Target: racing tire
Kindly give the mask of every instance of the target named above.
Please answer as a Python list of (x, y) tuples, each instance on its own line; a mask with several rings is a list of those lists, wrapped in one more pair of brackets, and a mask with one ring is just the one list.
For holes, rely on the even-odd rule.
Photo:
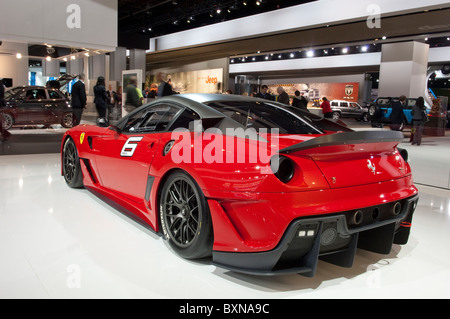
[(69, 187), (74, 188), (83, 188), (83, 177), (81, 169), (80, 161), (75, 143), (71, 138), (68, 138), (64, 144), (62, 156), (62, 165), (63, 175), (66, 182)]
[(61, 121), (61, 125), (65, 128), (71, 128), (73, 125), (73, 114), (71, 113), (65, 113), (62, 118)]
[(173, 250), (182, 257), (188, 259), (196, 259), (205, 258), (211, 256), (213, 241), (211, 216), (205, 196), (193, 178), (183, 172), (179, 171), (170, 175), (165, 182), (162, 189), (159, 203), (161, 228), (164, 236)]
[(4, 130), (9, 130), (13, 126), (14, 122), (13, 116), (9, 114), (4, 113), (3, 116), (3, 121), (2, 125)]

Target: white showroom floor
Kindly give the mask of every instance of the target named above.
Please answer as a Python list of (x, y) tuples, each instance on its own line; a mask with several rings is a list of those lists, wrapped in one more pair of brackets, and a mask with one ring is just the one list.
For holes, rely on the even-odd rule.
[(409, 243), (403, 247), (395, 245), (390, 255), (380, 255), (359, 250), (352, 268), (341, 268), (321, 261), (315, 277), (309, 278), (298, 275), (262, 277), (239, 274), (215, 267), (208, 262), (186, 261), (174, 254), (162, 238), (126, 217), (85, 190), (69, 189), (60, 175), (60, 154), (22, 155), (0, 155), (0, 298), (208, 298), (240, 299), (345, 298), (450, 298), (450, 194), (449, 185), (450, 159), (450, 134), (444, 137), (425, 137), (422, 146), (410, 146), (406, 140), (401, 145), (410, 151), (412, 168), (420, 193), (420, 200), (415, 214)]

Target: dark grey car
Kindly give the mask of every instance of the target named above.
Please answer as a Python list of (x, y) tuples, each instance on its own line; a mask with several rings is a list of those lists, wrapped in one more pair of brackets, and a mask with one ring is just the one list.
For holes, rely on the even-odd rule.
[(55, 88), (39, 86), (24, 86), (12, 88), (5, 92), (5, 106), (1, 107), (0, 110), (3, 116), (3, 129), (9, 129), (15, 125), (44, 125), (59, 124), (66, 128), (72, 127), (72, 111), (69, 100), (61, 91)]

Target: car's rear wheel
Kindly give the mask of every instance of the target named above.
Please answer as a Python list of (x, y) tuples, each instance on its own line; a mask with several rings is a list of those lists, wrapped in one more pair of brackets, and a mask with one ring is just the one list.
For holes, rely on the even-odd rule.
[(13, 126), (14, 122), (13, 116), (9, 115), (11, 114), (4, 113), (3, 116), (3, 121), (2, 125), (5, 130), (8, 130)]
[(61, 125), (65, 128), (71, 128), (73, 125), (73, 114), (71, 113), (65, 113), (62, 118), (61, 123)]
[(213, 242), (211, 217), (205, 196), (195, 181), (186, 173), (179, 171), (170, 175), (165, 182), (161, 192), (160, 201), (160, 216), (161, 226), (164, 235), (173, 249), (181, 256), (188, 259), (197, 259), (207, 257), (211, 255)]
[(338, 120), (341, 116), (341, 114), (339, 112), (335, 111), (332, 113), (332, 117), (334, 120)]
[(71, 138), (68, 138), (64, 144), (62, 157), (62, 161), (63, 175), (66, 182), (70, 187), (75, 188), (79, 188), (83, 187), (83, 178), (81, 170), (80, 161), (77, 150), (75, 144)]

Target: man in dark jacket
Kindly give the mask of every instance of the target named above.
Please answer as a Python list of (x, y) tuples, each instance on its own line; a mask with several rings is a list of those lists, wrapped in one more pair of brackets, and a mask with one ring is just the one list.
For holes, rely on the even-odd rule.
[(289, 96), (281, 86), (277, 88), (278, 97), (277, 101), (281, 103), (289, 105), (290, 103)]
[(400, 131), (403, 129), (403, 121), (404, 117), (403, 110), (405, 104), (406, 98), (404, 95), (400, 96), (400, 97), (398, 101), (394, 101), (392, 104), (392, 111), (390, 117), (391, 124), (390, 126), (391, 130)]
[(86, 93), (84, 81), (85, 77), (84, 73), (78, 76), (79, 80), (72, 86), (72, 97), (71, 101), (73, 117), (73, 126), (76, 126), (80, 124), (81, 119), (83, 111), (86, 107)]
[(261, 86), (261, 90), (260, 92), (256, 94), (256, 97), (265, 99), (269, 100), (273, 100), (273, 99), (272, 95), (268, 92), (268, 87), (267, 85), (263, 85)]

